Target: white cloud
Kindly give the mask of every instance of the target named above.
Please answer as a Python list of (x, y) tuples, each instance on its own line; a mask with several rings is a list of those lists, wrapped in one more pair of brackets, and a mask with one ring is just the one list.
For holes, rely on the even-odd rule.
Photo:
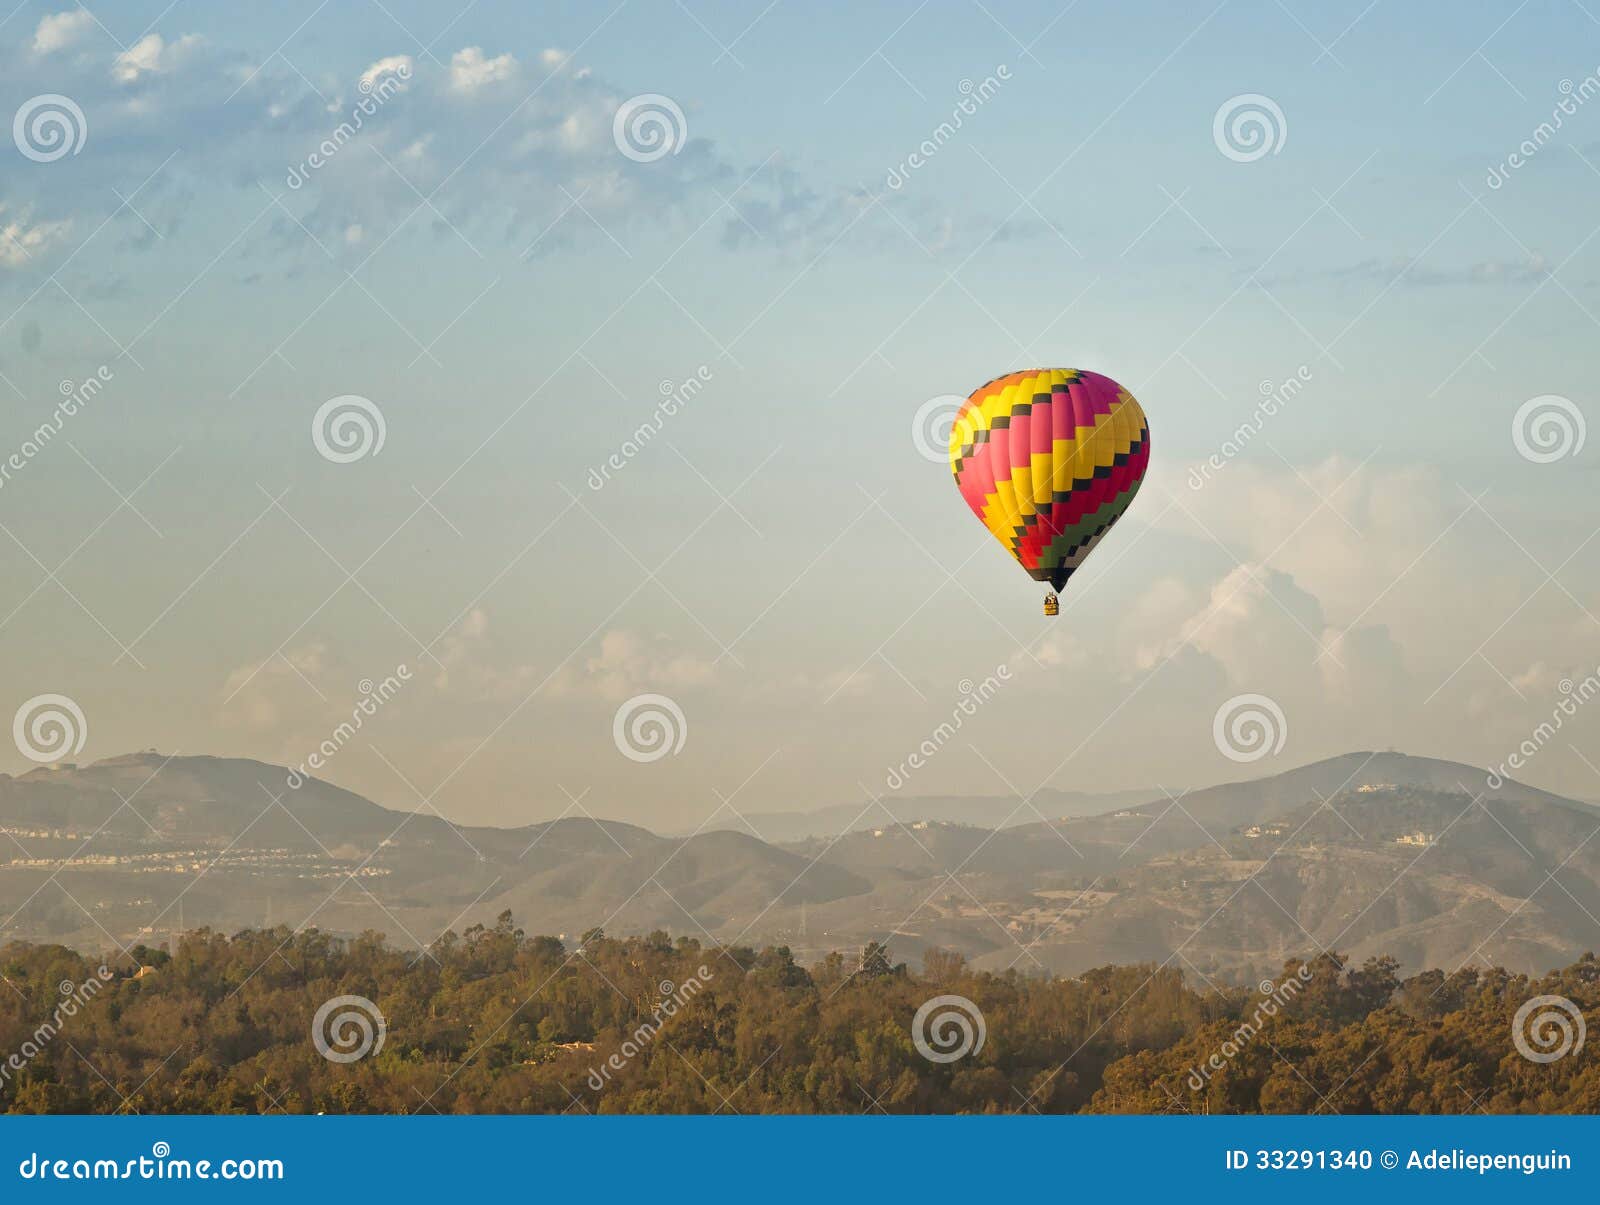
[(648, 691), (670, 691), (709, 682), (714, 674), (714, 663), (681, 649), (666, 637), (615, 628), (602, 636), (597, 650), (585, 658), (573, 660), (552, 675), (549, 668), (509, 659), (491, 631), (490, 615), (481, 606), (468, 610), (454, 630), (434, 647), (441, 669), (435, 678), (434, 687), (476, 700), (523, 700), (535, 689), (546, 689), (552, 697), (588, 697), (617, 702)]
[(1178, 503), (1168, 510), (1156, 505), (1151, 521), (1164, 529), (1197, 538), (1216, 548), (1215, 535), (1238, 558), (1282, 571), (1323, 604), (1334, 623), (1350, 622), (1376, 604), (1385, 609), (1410, 596), (1418, 585), (1433, 578), (1451, 557), (1459, 557), (1457, 543), (1441, 538), (1466, 506), (1465, 498), (1431, 468), (1360, 465), (1337, 455), (1297, 469), (1237, 461), (1229, 462), (1198, 491), (1178, 485), (1189, 466), (1169, 466), (1162, 471), (1163, 484)]
[(164, 73), (172, 71), (186, 55), (201, 43), (199, 35), (185, 35), (169, 45), (159, 34), (150, 33), (116, 57), (112, 69), (113, 78), (124, 84), (136, 82), (142, 75)]
[(117, 57), (113, 65), (113, 77), (123, 83), (133, 82), (143, 73), (157, 71), (164, 46), (164, 42), (160, 35), (152, 33), (137, 42)]
[(473, 46), (461, 49), (452, 56), (450, 67), (450, 86), (452, 90), (463, 93), (471, 93), (488, 84), (509, 78), (515, 71), (517, 64), (513, 56), (507, 53), (491, 59), (486, 58), (481, 48)]
[(1327, 658), (1322, 637), (1326, 625), (1320, 601), (1299, 585), (1291, 575), (1256, 564), (1241, 564), (1215, 584), (1204, 607), (1182, 624), (1175, 644), (1186, 644), (1213, 658), (1227, 670), (1230, 679), (1244, 687), (1279, 676), (1287, 659), (1310, 667)]
[(1365, 708), (1392, 707), (1400, 701), (1406, 688), (1406, 669), (1401, 650), (1387, 627), (1375, 625), (1343, 629), (1329, 628), (1320, 635), (1327, 653), (1318, 663), (1326, 698), (1345, 706), (1360, 704)]
[(1546, 690), (1557, 682), (1559, 675), (1541, 659), (1530, 665), (1527, 669), (1510, 677), (1511, 685), (1520, 692), (1527, 693)]
[(1127, 713), (1152, 729), (1189, 734), (1203, 757), (1210, 730), (1187, 727), (1186, 711), (1204, 713), (1235, 693), (1262, 693), (1288, 713), (1297, 757), (1390, 745), (1465, 760), (1484, 757), (1483, 744), (1513, 747), (1565, 678), (1577, 679), (1600, 662), (1600, 611), (1585, 593), (1569, 594), (1559, 580), (1543, 589), (1517, 572), (1532, 555), (1557, 566), (1588, 536), (1581, 519), (1560, 527), (1537, 503), (1494, 494), (1475, 505), (1457, 482), (1438, 469), (1330, 459), (1295, 467), (1233, 460), (1196, 490), (1183, 484), (1189, 466), (1173, 462), (1155, 469), (1136, 515), (1152, 527), (1138, 538), (1161, 549), (1162, 575), (1106, 612), (1090, 578), (1083, 623), (1053, 632), (1033, 650), (1044, 668), (1021, 656), (1012, 665), (1029, 693), (1071, 685), (1074, 698), (1131, 699)]
[(814, 679), (809, 675), (800, 675), (791, 686), (796, 690), (812, 690), (825, 704), (837, 698), (850, 698), (859, 699), (875, 695), (885, 686), (882, 676), (872, 667), (856, 667), (850, 669), (842, 668), (827, 672)]
[(81, 8), (45, 16), (40, 21), (33, 36), (32, 50), (38, 54), (49, 54), (67, 48), (75, 42), (94, 25), (94, 17), (86, 10)]
[(424, 164), (427, 158), (429, 147), (433, 140), (433, 136), (429, 133), (419, 138), (402, 148), (396, 158), (403, 164), (419, 167)]
[[(558, 46), (513, 53), (474, 45), (460, 48), (442, 64), (393, 52), (350, 60), (339, 75), (368, 89), (393, 88), (404, 71), (406, 93), (360, 127), (360, 141), (381, 154), (341, 154), (290, 202), (295, 221), (274, 224), (260, 234), (260, 243), (287, 241), (303, 252), (305, 230), (348, 256), (415, 210), (418, 191), (429, 194), (463, 166), (459, 146), (480, 144), (491, 129), (496, 134), (466, 165), (473, 186), (446, 189), (435, 199), (442, 220), (478, 238), (553, 248), (601, 235), (571, 206), (570, 196), (583, 196), (583, 209), (610, 230), (637, 222), (701, 221), (719, 199), (713, 190), (748, 177), (738, 196), (739, 214), (718, 214), (728, 237), (750, 224), (770, 247), (817, 239), (826, 246), (859, 215), (804, 184), (780, 163), (751, 172), (702, 137), (653, 171), (636, 171), (613, 145), (612, 123), (620, 102), (643, 86), (636, 80), (621, 86), (593, 77)], [(287, 65), (255, 61), (209, 39), (150, 32), (122, 52), (31, 54), (29, 29), (18, 40), (25, 55), (5, 72), (22, 94), (58, 92), (73, 97), (91, 117), (95, 155), (77, 160), (71, 187), (63, 173), (28, 173), (26, 199), (53, 213), (87, 213), (88, 197), (128, 179), (141, 179), (157, 166), (150, 138), (181, 133), (185, 162), (208, 162), (210, 183), (220, 188), (258, 177), (267, 165), (300, 163), (349, 112), (351, 101), (334, 89), (321, 98)], [(40, 30), (41, 46), (56, 46), (83, 18), (65, 12)], [(501, 102), (522, 99), (527, 76), (541, 77), (546, 85), (507, 112)], [(93, 188), (82, 187), (85, 172), (96, 177)], [(98, 42), (98, 29), (85, 37), (85, 47)], [(362, 240), (346, 234), (360, 226)]]
[(548, 672), (533, 664), (512, 660), (492, 636), (489, 613), (480, 605), (468, 610), (454, 631), (435, 644), (434, 657), (440, 667), (434, 681), (435, 688), (442, 692), (452, 692), (473, 702), (492, 701), (498, 704), (525, 699), (545, 682)]
[(673, 647), (663, 636), (648, 637), (628, 630), (614, 629), (602, 636), (598, 653), (551, 679), (552, 694), (590, 694), (609, 701), (620, 701), (646, 691), (660, 691), (703, 684), (711, 680), (715, 671), (714, 663)]
[(19, 268), (65, 237), (71, 226), (70, 220), (47, 222), (32, 222), (25, 213), (6, 220), (4, 206), (0, 204), (0, 267)]
[(273, 732), (289, 726), (288, 717), (302, 717), (315, 703), (315, 684), (326, 673), (326, 647), (320, 643), (288, 650), (264, 664), (256, 663), (242, 665), (230, 673), (222, 688), (222, 698), (227, 701), (219, 713), (222, 725), (260, 732)]
[(360, 74), (359, 81), (364, 91), (370, 91), (381, 78), (390, 75), (408, 79), (414, 72), (414, 61), (412, 56), (402, 54), (383, 57), (370, 65)]
[(1158, 580), (1131, 601), (1123, 618), (1119, 645), (1132, 650), (1134, 667), (1141, 671), (1153, 669), (1170, 650), (1164, 643), (1166, 635), (1176, 631), (1204, 605), (1206, 591), (1173, 575)]
[(465, 616), (456, 630), (439, 642), (434, 659), (440, 668), (434, 684), (440, 690), (448, 689), (452, 686), (451, 672), (460, 667), (467, 667), (487, 636), (489, 623), (487, 611), (480, 607), (474, 607)]

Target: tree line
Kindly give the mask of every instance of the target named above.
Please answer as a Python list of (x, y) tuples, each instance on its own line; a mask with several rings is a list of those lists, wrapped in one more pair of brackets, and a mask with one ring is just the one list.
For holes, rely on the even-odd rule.
[[(662, 933), (616, 939), (594, 930), (575, 943), (524, 934), (507, 912), (495, 924), (447, 934), (424, 951), (393, 949), (377, 932), (346, 939), (314, 930), (192, 931), (170, 950), (140, 947), (105, 963), (58, 945), (12, 943), (0, 948), (0, 1111), (16, 1113), (732, 1113), (1260, 1113), (1531, 1113), (1600, 1111), (1600, 1062), (1580, 1044), (1583, 1019), (1600, 1009), (1600, 965), (1591, 954), (1540, 980), (1490, 967), (1402, 976), (1388, 957), (1355, 964), (1335, 953), (1287, 962), (1275, 982), (1249, 987), (1190, 982), (1172, 965), (1104, 966), (1070, 979), (975, 971), (956, 953), (932, 949), (914, 971), (878, 944), (802, 967), (787, 948), (718, 947)], [(1571, 1005), (1533, 1039), (1569, 1049), (1540, 1062), (1520, 1052), (1513, 1027), (1525, 1001), (1549, 994)], [(967, 1028), (918, 1033), (919, 1010), (937, 997), (959, 997)]]

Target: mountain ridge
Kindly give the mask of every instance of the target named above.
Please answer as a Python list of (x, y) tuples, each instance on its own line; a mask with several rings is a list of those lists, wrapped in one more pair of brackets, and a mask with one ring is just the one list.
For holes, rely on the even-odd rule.
[(1541, 893), (1560, 889), (1600, 916), (1600, 843), (1585, 849), (1600, 824), (1596, 807), (1511, 781), (1490, 792), (1483, 772), (1453, 761), (1363, 750), (1261, 776), (1172, 794), (1059, 792), (1030, 801), (934, 796), (934, 812), (983, 815), (987, 825), (916, 816), (917, 798), (822, 834), (775, 840), (769, 813), (673, 836), (585, 813), (511, 827), (455, 825), (434, 813), (397, 811), (316, 778), (289, 790), (287, 769), (251, 759), (143, 753), (0, 776), (0, 828), (14, 852), (0, 859), (0, 936), (100, 942), (172, 939), (179, 918), (227, 929), (276, 921), (352, 933), (373, 929), (423, 947), (444, 931), (511, 911), (529, 931), (574, 934), (599, 925), (618, 933), (666, 930), (727, 942), (788, 944), (803, 958), (880, 939), (908, 960), (934, 945), (959, 949), (980, 966), (1073, 971), (1115, 960), (1164, 961), (1181, 952), (1193, 969), (1229, 978), (1330, 941), (1425, 962), (1469, 957), (1490, 933), (1512, 961), (1556, 963), (1594, 939), (1546, 911)]

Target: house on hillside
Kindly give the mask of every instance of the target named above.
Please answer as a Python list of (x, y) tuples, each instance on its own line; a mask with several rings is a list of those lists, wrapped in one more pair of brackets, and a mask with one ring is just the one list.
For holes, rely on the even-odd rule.
[(1402, 845), (1425, 848), (1434, 844), (1437, 838), (1436, 834), (1418, 831), (1396, 837), (1395, 842)]

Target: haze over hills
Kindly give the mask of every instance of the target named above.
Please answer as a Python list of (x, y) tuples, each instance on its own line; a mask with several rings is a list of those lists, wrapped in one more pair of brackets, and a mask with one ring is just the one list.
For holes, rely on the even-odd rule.
[[(1167, 796), (1042, 794), (1033, 801), (946, 798), (827, 808), (810, 836), (804, 815), (750, 816), (752, 831), (717, 829), (668, 838), (631, 824), (577, 816), (511, 829), (456, 826), (434, 814), (397, 812), (316, 779), (291, 790), (285, 770), (255, 761), (142, 753), (0, 779), (0, 939), (52, 940), (92, 949), (169, 940), (177, 930), (205, 925), (228, 931), (277, 923), (339, 932), (382, 931), (393, 941), (420, 945), (509, 909), (526, 931), (572, 936), (598, 925), (617, 935), (659, 929), (725, 942), (790, 945), (802, 961), (886, 939), (898, 958), (917, 960), (928, 946), (957, 948), (982, 968), (1073, 973), (1110, 962), (1171, 961), (1192, 975), (1240, 981), (1276, 970), (1285, 957), (1331, 948), (1356, 954), (1391, 953), (1410, 969), (1484, 961), (1540, 972), (1600, 943), (1600, 809), (1510, 781), (1491, 792), (1480, 769), (1388, 751), (1348, 754), (1270, 776)], [(980, 815), (986, 826), (949, 818)]]
[(832, 805), (809, 811), (750, 813), (745, 819), (765, 840), (782, 842), (831, 837), (893, 821), (908, 823), (923, 820), (1001, 828), (1036, 822), (1042, 817), (1054, 819), (1092, 815), (1149, 801), (1161, 795), (1157, 788), (1096, 793), (1043, 789), (1027, 802), (1013, 796), (902, 796), (888, 794), (875, 801)]

